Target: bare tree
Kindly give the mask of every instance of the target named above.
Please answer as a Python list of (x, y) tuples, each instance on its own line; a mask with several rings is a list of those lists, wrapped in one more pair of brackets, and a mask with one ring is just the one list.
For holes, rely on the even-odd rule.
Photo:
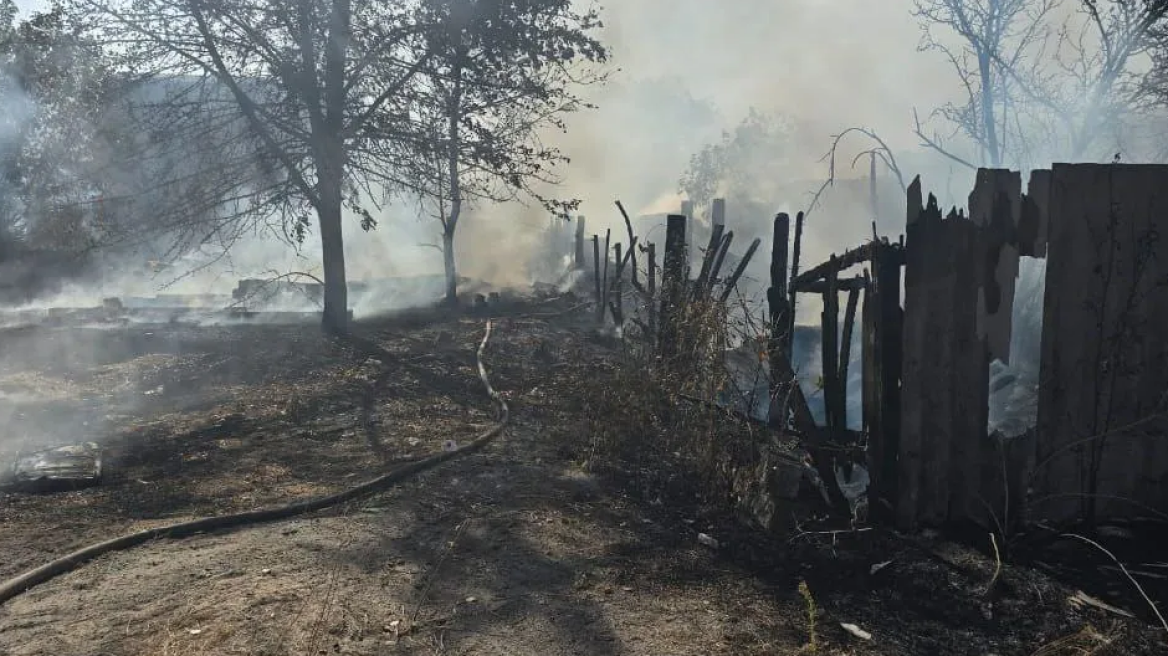
[(440, 224), (447, 302), (457, 299), (456, 230), (468, 204), (535, 199), (556, 215), (565, 215), (579, 203), (546, 197), (540, 189), (558, 181), (553, 172), (556, 165), (567, 160), (560, 151), (543, 143), (539, 135), (548, 128), (565, 129), (564, 115), (587, 106), (575, 92), (580, 86), (604, 81), (604, 74), (589, 67), (607, 61), (607, 49), (591, 34), (601, 26), (596, 9), (577, 11), (570, 0), (523, 0), (515, 2), (476, 2), (472, 0), (428, 0), (424, 3), (425, 21), (434, 26), (423, 46), (434, 55), (411, 86), (411, 115), (417, 118), (413, 155), (412, 186)]
[(951, 128), (951, 134), (960, 134), (975, 145), (975, 154), (964, 157), (937, 132), (927, 133), (919, 117), (915, 115), (915, 131), (923, 144), (960, 165), (1028, 168), (1057, 159), (1076, 160), (1106, 155), (1100, 148), (1103, 137), (1121, 135), (1139, 118), (1157, 69), (1147, 66), (1156, 42), (1155, 36), (1168, 11), (1168, 4), (1161, 0), (1086, 0), (1068, 3), (1061, 0), (918, 0), (916, 14), (925, 32), (921, 48), (943, 52), (966, 90), (962, 102), (945, 105), (934, 113)]
[(228, 175), (217, 175), (198, 187), (203, 211), (233, 227), (244, 216), (258, 221), (276, 217), (289, 235), (301, 240), (314, 219), (320, 232), (324, 286), (323, 324), (326, 330), (345, 331), (348, 317), (342, 218), (346, 204), (362, 215), (365, 229), (373, 226), (372, 216), (361, 208), (401, 182), (394, 174), (399, 150), (385, 146), (397, 138), (406, 120), (401, 93), (431, 54), (417, 44), (427, 27), (417, 21), (417, 3), (354, 0), (75, 0), (89, 30), (122, 58), (122, 66), (166, 80), (191, 80), (176, 95), (168, 95), (151, 108), (151, 115), (163, 123), (152, 127), (152, 139), (187, 139), (213, 133), (216, 126), (235, 130), (245, 143), (223, 157), (221, 168), (244, 165), (270, 173), (233, 183)]
[(1041, 60), (1047, 48), (1050, 35), (1049, 18), (1060, 0), (916, 0), (914, 14), (922, 24), (923, 33), (920, 50), (941, 52), (949, 62), (964, 90), (962, 100), (939, 107), (933, 115), (949, 124), (953, 134), (960, 134), (972, 142), (976, 151), (975, 157), (964, 156), (949, 146), (939, 132), (927, 134), (919, 116), (914, 112), (915, 132), (925, 146), (966, 167), (975, 168), (981, 163), (998, 169), (1005, 164), (1011, 151), (1026, 151), (1026, 144), (1013, 144), (1010, 137), (1019, 120), (1018, 79), (1025, 77), (1022, 70)]

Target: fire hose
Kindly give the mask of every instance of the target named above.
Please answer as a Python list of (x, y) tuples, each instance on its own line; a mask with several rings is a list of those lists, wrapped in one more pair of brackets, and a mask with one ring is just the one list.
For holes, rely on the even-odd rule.
[(483, 337), (476, 352), (478, 375), (488, 394), (498, 408), (497, 422), (470, 442), (458, 448), (442, 452), (411, 462), (369, 481), (338, 493), (272, 508), (204, 518), (139, 531), (87, 546), (0, 583), (0, 606), (38, 585), (75, 569), (86, 562), (108, 553), (125, 550), (156, 539), (178, 539), (198, 534), (282, 520), (321, 510), (389, 489), (416, 475), (484, 448), (503, 432), (511, 419), (508, 404), (491, 384), (482, 358), (492, 333), (492, 323), (488, 319)]

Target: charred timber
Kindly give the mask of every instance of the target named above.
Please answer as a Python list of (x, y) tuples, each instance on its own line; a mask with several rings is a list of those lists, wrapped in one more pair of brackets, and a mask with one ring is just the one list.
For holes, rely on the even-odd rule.
[[(863, 276), (858, 276), (838, 280), (836, 284), (837, 290), (850, 292), (864, 290), (869, 283)], [(828, 287), (827, 282), (823, 280), (814, 281), (792, 286), (792, 290), (799, 293), (809, 293), (820, 294), (825, 293)]]
[[(791, 283), (793, 287), (797, 288), (810, 283), (822, 280), (827, 277), (829, 273), (836, 273), (865, 262), (871, 261), (876, 250), (878, 242), (870, 242), (861, 246), (847, 251), (841, 255), (810, 269), (794, 278)], [(900, 246), (894, 246), (888, 255), (895, 258), (902, 264), (904, 260), (903, 251)]]

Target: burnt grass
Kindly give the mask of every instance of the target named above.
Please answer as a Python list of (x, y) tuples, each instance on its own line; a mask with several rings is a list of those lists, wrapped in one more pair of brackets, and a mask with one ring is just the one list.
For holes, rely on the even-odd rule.
[[(838, 530), (811, 497), (782, 510), (793, 518), (780, 533), (765, 534), (740, 517), (725, 494), (711, 490), (699, 464), (683, 457), (645, 457), (663, 426), (607, 426), (626, 440), (625, 449), (597, 452), (593, 432), (598, 423), (621, 414), (594, 400), (593, 390), (622, 383), (605, 377), (622, 359), (614, 345), (593, 338), (589, 313), (572, 314), (568, 300), (499, 316), (485, 359), (493, 383), (512, 406), (512, 424), (488, 449), (427, 472), (385, 493), (299, 519), (148, 545), (100, 558), (0, 606), (0, 654), (109, 655), (166, 654), (1000, 654), (1167, 654), (1163, 632), (1143, 621), (1068, 602), (1079, 586), (1007, 559), (992, 594), (985, 594), (996, 563), (982, 551), (937, 537), (903, 536), (882, 529)], [(0, 330), (0, 451), (92, 440), (107, 448), (111, 465), (103, 484), (85, 490), (0, 491), (0, 578), (7, 578), (82, 546), (136, 529), (210, 515), (269, 507), (344, 489), (384, 472), (397, 461), (468, 441), (490, 426), (495, 415), (476, 374), (474, 353), (483, 331), (482, 318), (423, 313), (358, 323), (354, 338), (327, 338), (314, 326), (59, 326)], [(716, 538), (716, 549), (698, 542), (699, 532)], [(841, 622), (867, 631), (871, 639), (856, 637)]]

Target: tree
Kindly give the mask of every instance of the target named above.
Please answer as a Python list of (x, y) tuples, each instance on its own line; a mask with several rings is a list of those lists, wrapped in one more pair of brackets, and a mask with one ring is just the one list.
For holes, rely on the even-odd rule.
[(751, 108), (745, 118), (731, 131), (723, 132), (721, 139), (704, 147), (693, 156), (680, 182), (680, 191), (695, 204), (695, 212), (707, 208), (715, 197), (724, 196), (736, 203), (760, 204), (764, 216), (780, 200), (775, 198), (778, 185), (792, 177), (790, 156), (794, 127), (785, 116)]
[(1086, 0), (1068, 5), (1060, 0), (917, 0), (915, 12), (924, 32), (921, 49), (941, 52), (950, 62), (964, 92), (962, 100), (937, 109), (933, 114), (972, 145), (972, 153), (964, 154), (947, 143), (936, 131), (928, 135), (918, 115), (914, 128), (923, 145), (968, 168), (1009, 166), (1024, 169), (1045, 164), (1054, 159), (1074, 160), (1101, 155), (1101, 137), (1124, 131), (1139, 109), (1139, 69), (1151, 47), (1154, 27), (1164, 20), (1168, 5), (1160, 0)]
[(0, 98), (4, 98), (0, 121), (0, 162), (3, 168), (0, 184), (0, 239), (7, 242), (9, 251), (18, 240), (26, 247), (79, 251), (89, 245), (84, 213), (77, 201), (85, 197), (98, 170), (93, 155), (103, 135), (96, 128), (98, 118), (118, 79), (107, 66), (97, 45), (82, 38), (60, 5), (16, 23), (14, 3), (6, 0), (0, 4)]
[[(946, 146), (938, 135), (925, 135), (920, 119), (914, 113), (916, 134), (924, 144), (963, 166), (976, 168), (974, 161), (996, 168), (1003, 166), (1013, 145), (1011, 135), (1020, 137), (1014, 129), (1021, 120), (1015, 85), (1023, 67), (1032, 65), (1043, 55), (1048, 39), (1048, 19), (1059, 0), (916, 0), (914, 15), (921, 21), (923, 33), (920, 50), (941, 52), (950, 63), (964, 91), (961, 101), (947, 104), (936, 110), (933, 114), (950, 124), (954, 131), (963, 135), (974, 145), (975, 153), (972, 158), (961, 156)], [(957, 38), (952, 43), (937, 33), (946, 31)]]
[(548, 128), (565, 129), (564, 115), (588, 106), (574, 93), (578, 87), (603, 81), (605, 77), (588, 66), (607, 61), (607, 49), (591, 34), (601, 26), (596, 9), (577, 11), (570, 0), (424, 0), (421, 22), (433, 26), (420, 46), (433, 55), (411, 85), (412, 114), (417, 120), (413, 155), (404, 159), (412, 163), (412, 187), (440, 224), (447, 302), (457, 301), (456, 230), (469, 204), (534, 199), (556, 215), (565, 215), (578, 204), (545, 196), (541, 188), (557, 181), (553, 169), (567, 157), (541, 141), (540, 134)]
[(343, 229), (344, 207), (362, 216), (362, 227), (371, 229), (375, 222), (362, 203), (374, 202), (399, 183), (394, 173), (401, 150), (393, 147), (407, 121), (401, 92), (432, 55), (417, 43), (425, 34), (410, 3), (353, 0), (75, 0), (87, 19), (90, 33), (101, 38), (127, 69), (159, 79), (191, 79), (189, 98), (179, 102), (170, 97), (153, 107), (155, 117), (163, 114), (171, 123), (151, 136), (164, 140), (207, 134), (217, 121), (229, 127), (242, 126), (248, 143), (223, 163), (269, 171), (261, 183), (250, 177), (234, 186), (219, 176), (208, 198), (219, 201), (216, 218), (278, 219), (288, 234), (301, 241), (314, 221), (320, 232), (324, 286), (323, 327), (331, 331), (346, 331), (348, 318)]

